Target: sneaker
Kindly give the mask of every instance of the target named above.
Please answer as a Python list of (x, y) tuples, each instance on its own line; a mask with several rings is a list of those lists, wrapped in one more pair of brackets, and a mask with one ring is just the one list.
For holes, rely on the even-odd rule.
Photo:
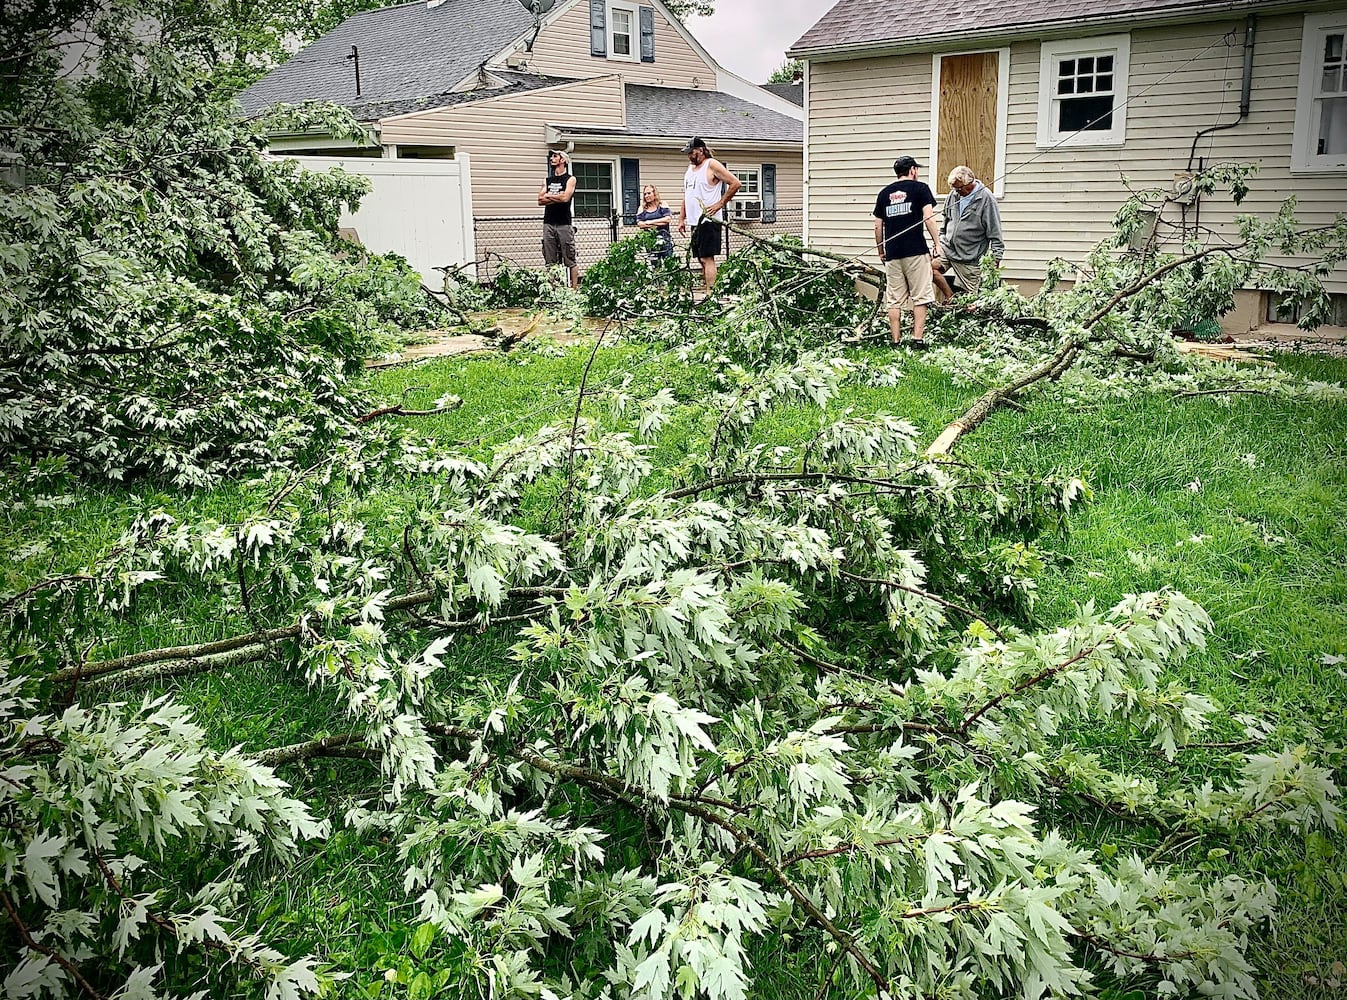
[(908, 343), (909, 348), (913, 351), (925, 351), (928, 347), (928, 343), (923, 339), (911, 339)]

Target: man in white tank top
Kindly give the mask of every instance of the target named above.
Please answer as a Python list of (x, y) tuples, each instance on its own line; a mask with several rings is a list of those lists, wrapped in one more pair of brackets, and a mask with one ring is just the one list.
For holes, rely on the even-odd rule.
[(688, 226), (692, 227), (691, 250), (701, 265), (705, 285), (708, 290), (715, 281), (717, 270), (716, 258), (722, 248), (722, 225), (725, 207), (741, 187), (741, 182), (716, 159), (703, 139), (694, 136), (683, 148), (691, 163), (685, 173), (683, 203), (678, 232), (684, 234)]

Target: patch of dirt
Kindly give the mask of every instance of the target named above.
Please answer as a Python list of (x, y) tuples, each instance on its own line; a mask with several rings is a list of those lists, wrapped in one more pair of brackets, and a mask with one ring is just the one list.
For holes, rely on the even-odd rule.
[(573, 331), (570, 322), (524, 309), (507, 309), (469, 314), (474, 328), (491, 332), (491, 337), (480, 334), (464, 334), (461, 329), (425, 331), (419, 335), (423, 342), (404, 347), (400, 352), (370, 361), (365, 367), (375, 369), (410, 363), (430, 358), (499, 350), (503, 346), (511, 346), (526, 338), (545, 338), (567, 346), (599, 333), (606, 321), (587, 317), (582, 322), (582, 332)]

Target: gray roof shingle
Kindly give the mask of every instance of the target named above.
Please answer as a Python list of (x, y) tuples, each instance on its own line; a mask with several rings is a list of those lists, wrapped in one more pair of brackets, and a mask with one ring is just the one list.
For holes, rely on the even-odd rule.
[[(448, 0), (433, 9), (423, 0), (356, 14), (304, 48), (238, 96), (249, 115), (275, 104), (325, 100), (352, 107), (411, 101), (443, 95), (528, 28), (532, 18), (518, 0)], [(355, 72), (349, 56), (352, 44), (359, 49), (361, 94), (355, 94)]]
[(802, 107), (804, 103), (803, 83), (795, 82), (791, 83), (767, 84), (760, 85), (762, 89)]
[[(708, 139), (737, 139), (779, 142), (802, 142), (803, 127), (801, 122), (738, 97), (721, 92), (626, 84), (626, 134), (634, 136), (680, 138), (685, 140), (693, 134)], [(582, 132), (597, 131), (577, 124), (573, 129)]]
[(412, 98), (354, 103), (348, 106), (358, 121), (373, 122), (399, 115), (470, 103), (484, 99), (548, 88), (574, 82), (572, 78), (555, 77), (491, 69), (491, 76), (503, 80), (504, 86), (483, 87), (466, 91), (452, 91)]
[(1190, 13), (1194, 15), (1271, 5), (1265, 0), (1073, 0), (931, 0), (915, 5), (908, 0), (840, 0), (787, 51), (791, 57), (806, 57), (813, 53), (854, 47), (914, 45), (1011, 31), (1110, 20), (1130, 15), (1162, 17)]

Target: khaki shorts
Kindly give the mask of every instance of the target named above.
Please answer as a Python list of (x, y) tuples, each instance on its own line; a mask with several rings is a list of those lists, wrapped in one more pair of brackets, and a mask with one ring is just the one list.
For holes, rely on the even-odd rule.
[(554, 225), (544, 223), (543, 258), (546, 265), (551, 266), (562, 263), (569, 268), (575, 267), (577, 263), (576, 241), (574, 227), (570, 225)]
[(946, 260), (948, 267), (952, 270), (957, 282), (963, 291), (974, 292), (979, 290), (981, 283), (981, 270), (979, 262), (966, 263), (952, 260)]
[(885, 260), (886, 284), (884, 304), (887, 309), (910, 309), (914, 306), (929, 305), (935, 301), (931, 259), (928, 254)]

